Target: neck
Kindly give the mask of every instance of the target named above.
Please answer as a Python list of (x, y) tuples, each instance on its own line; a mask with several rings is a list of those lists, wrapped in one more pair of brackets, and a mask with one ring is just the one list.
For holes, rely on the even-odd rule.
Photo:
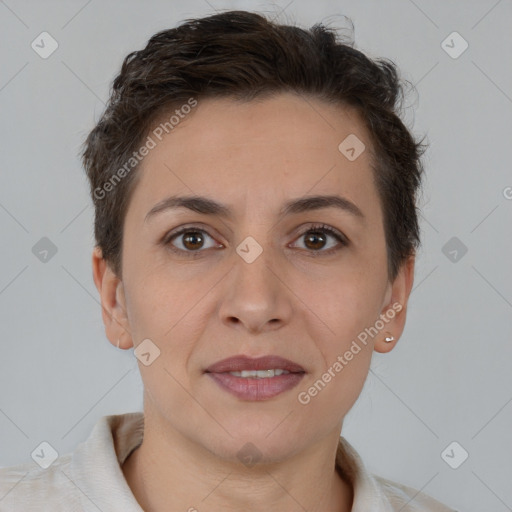
[(306, 454), (300, 453), (285, 461), (271, 464), (245, 467), (239, 463), (224, 460), (201, 448), (191, 449), (186, 440), (166, 444), (151, 435), (152, 429), (145, 429), (144, 441), (126, 460), (122, 469), (128, 484), (141, 507), (147, 512), (162, 512), (170, 510), (199, 511), (206, 509), (212, 512), (223, 512), (240, 511), (255, 512), (271, 508), (297, 512), (318, 512), (328, 510), (340, 512), (348, 512), (352, 509), (353, 487), (339, 475), (334, 466), (335, 445), (331, 451), (331, 458), (325, 456), (326, 451), (317, 447)]

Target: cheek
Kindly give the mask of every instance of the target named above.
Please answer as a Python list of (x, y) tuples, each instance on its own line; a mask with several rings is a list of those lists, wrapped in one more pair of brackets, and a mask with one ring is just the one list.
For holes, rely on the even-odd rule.
[(345, 414), (353, 405), (360, 393), (368, 374), (373, 350), (373, 340), (370, 336), (359, 337), (369, 326), (373, 325), (379, 314), (378, 302), (376, 296), (375, 285), (362, 280), (355, 279), (352, 281), (340, 280), (340, 284), (331, 293), (324, 294), (324, 301), (319, 310), (321, 317), (330, 328), (329, 335), (317, 338), (316, 345), (322, 356), (322, 364), (307, 383), (316, 387), (310, 391), (314, 394), (317, 387), (321, 389), (312, 408), (318, 407), (318, 413), (329, 415), (333, 420), (340, 414)]
[(322, 366), (314, 379), (322, 378), (322, 374), (330, 370), (330, 374), (323, 377), (329, 381), (327, 396), (343, 408), (352, 404), (352, 400), (360, 391), (368, 374), (373, 348), (373, 339), (365, 330), (374, 325), (380, 314), (382, 283), (377, 280), (369, 279), (369, 273), (353, 274), (349, 277), (340, 277), (335, 286), (331, 284), (327, 291), (308, 296), (322, 320), (329, 328), (325, 335), (316, 337), (316, 344), (322, 358)]
[(319, 315), (336, 335), (351, 335), (373, 323), (380, 313), (380, 308), (385, 281), (381, 276), (373, 273), (368, 269), (356, 269), (352, 268), (344, 268), (330, 277), (328, 281), (317, 287), (310, 286), (306, 296), (314, 311), (318, 311)]
[(349, 342), (347, 343), (340, 343), (336, 349), (330, 351), (325, 367), (321, 369), (306, 382), (299, 390), (298, 401), (302, 405), (304, 413), (311, 418), (322, 418), (325, 426), (341, 421), (352, 407), (360, 395), (367, 377), (371, 360), (372, 349), (369, 345), (365, 346), (361, 344), (356, 348)]
[(146, 338), (152, 339), (161, 348), (163, 341), (172, 338), (172, 332), (180, 325), (178, 320), (186, 314), (186, 307), (190, 300), (186, 298), (187, 288), (175, 282), (170, 278), (153, 269), (151, 272), (137, 271), (131, 273), (130, 276), (137, 276), (125, 285), (127, 313), (132, 331), (133, 340), (135, 345)]
[[(197, 327), (193, 321), (193, 316), (190, 312), (192, 300), (185, 297), (183, 291), (176, 293), (172, 285), (160, 279), (148, 277), (140, 281), (139, 286), (131, 290), (129, 306), (129, 316), (135, 350), (139, 357), (137, 362), (144, 388), (154, 402), (163, 404), (169, 402), (175, 407), (185, 407), (187, 403), (187, 395), (181, 386), (190, 387), (187, 363), (193, 350), (193, 343)], [(142, 353), (149, 352), (149, 365), (145, 364)]]
[(205, 299), (204, 280), (188, 285), (180, 279), (170, 273), (153, 267), (150, 272), (146, 272), (128, 287), (127, 302), (127, 311), (135, 347), (143, 340), (148, 338), (157, 346), (160, 351), (159, 363), (163, 363), (175, 376), (186, 374), (188, 360), (194, 348), (195, 340), (200, 338), (206, 321), (213, 314), (211, 310), (205, 310), (209, 303)]

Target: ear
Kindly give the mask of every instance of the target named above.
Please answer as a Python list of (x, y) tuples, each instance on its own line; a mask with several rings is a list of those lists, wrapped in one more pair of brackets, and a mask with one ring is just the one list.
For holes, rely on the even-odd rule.
[[(381, 313), (388, 321), (384, 329), (379, 334), (375, 341), (374, 350), (381, 353), (385, 353), (391, 351), (397, 343), (405, 327), (406, 316), (408, 300), (411, 292), (414, 279), (415, 255), (412, 255), (403, 263), (394, 282), (389, 284), (384, 307), (382, 309)], [(391, 334), (395, 340), (386, 343), (385, 338)]]
[(113, 345), (119, 348), (127, 349), (133, 346), (132, 336), (130, 331), (128, 318), (126, 312), (126, 304), (123, 281), (118, 278), (109, 265), (102, 256), (102, 251), (97, 245), (92, 252), (92, 260), (93, 278), (100, 295), (102, 310), (102, 316), (105, 327), (106, 336)]

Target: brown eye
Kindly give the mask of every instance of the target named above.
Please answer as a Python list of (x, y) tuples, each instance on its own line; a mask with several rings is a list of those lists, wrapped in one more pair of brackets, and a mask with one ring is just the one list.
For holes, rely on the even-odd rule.
[[(183, 254), (187, 254), (188, 253), (193, 255), (202, 253), (204, 249), (219, 247), (219, 245), (216, 245), (214, 239), (205, 231), (201, 229), (189, 227), (185, 227), (179, 231), (171, 234), (163, 242), (164, 245), (169, 247), (172, 251)], [(205, 245), (209, 237), (212, 241), (209, 245)]]
[[(327, 255), (337, 251), (344, 246), (348, 246), (348, 241), (344, 235), (329, 226), (323, 225), (311, 227), (300, 235), (299, 240), (304, 240), (304, 249), (314, 256)], [(339, 243), (331, 244), (329, 247), (329, 238), (336, 240)]]
[(204, 238), (201, 233), (202, 232), (196, 231), (187, 231), (182, 237), (182, 242), (184, 246), (188, 249), (192, 250), (196, 250), (202, 246), (204, 242)]
[(308, 248), (317, 250), (323, 248), (326, 242), (326, 236), (324, 233), (317, 231), (309, 231), (305, 236), (305, 244)]

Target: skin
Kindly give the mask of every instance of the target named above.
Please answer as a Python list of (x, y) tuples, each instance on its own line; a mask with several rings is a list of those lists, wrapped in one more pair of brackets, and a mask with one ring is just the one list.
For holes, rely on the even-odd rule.
[[(268, 99), (241, 103), (228, 99), (200, 100), (197, 107), (145, 157), (124, 225), (122, 280), (114, 274), (96, 247), (92, 257), (94, 280), (101, 297), (106, 334), (112, 345), (129, 350), (148, 338), (162, 351), (149, 367), (138, 362), (144, 386), (145, 435), (143, 443), (127, 460), (122, 470), (135, 496), (145, 511), (189, 510), (228, 511), (262, 511), (270, 508), (291, 511), (351, 510), (354, 490), (334, 469), (335, 453), (344, 418), (360, 394), (370, 366), (372, 351), (389, 352), (395, 345), (405, 326), (407, 302), (413, 284), (414, 256), (405, 263), (393, 283), (388, 280), (383, 218), (372, 174), (369, 136), (357, 114), (347, 107), (328, 105), (320, 100), (283, 93)], [(239, 353), (256, 357), (273, 353), (299, 363), (307, 372), (298, 387), (265, 401), (244, 401), (224, 391), (203, 372), (211, 364)], [(369, 343), (306, 405), (299, 403), (297, 393), (308, 389), (349, 347), (357, 336), (397, 303), (403, 307)], [(233, 219), (224, 219), (183, 209), (165, 211), (145, 222), (146, 213), (161, 200), (173, 194), (207, 196), (232, 208)], [(316, 194), (335, 194), (346, 197), (363, 211), (364, 221), (334, 207), (280, 217), (278, 211), (287, 200)], [(198, 242), (181, 235), (172, 241), (179, 255), (159, 242), (166, 234), (183, 225), (206, 230)], [(316, 243), (307, 236), (312, 224), (322, 223), (341, 231), (350, 241), (345, 247), (329, 234)], [(366, 144), (366, 150), (352, 163), (337, 148), (349, 134), (354, 134)], [(264, 250), (250, 265), (236, 253), (237, 246), (250, 235)], [(261, 461), (250, 468), (242, 464), (236, 454), (249, 441), (261, 452)], [(395, 342), (384, 343), (385, 332), (394, 335)], [(202, 253), (197, 257), (186, 256), (186, 251)]]

